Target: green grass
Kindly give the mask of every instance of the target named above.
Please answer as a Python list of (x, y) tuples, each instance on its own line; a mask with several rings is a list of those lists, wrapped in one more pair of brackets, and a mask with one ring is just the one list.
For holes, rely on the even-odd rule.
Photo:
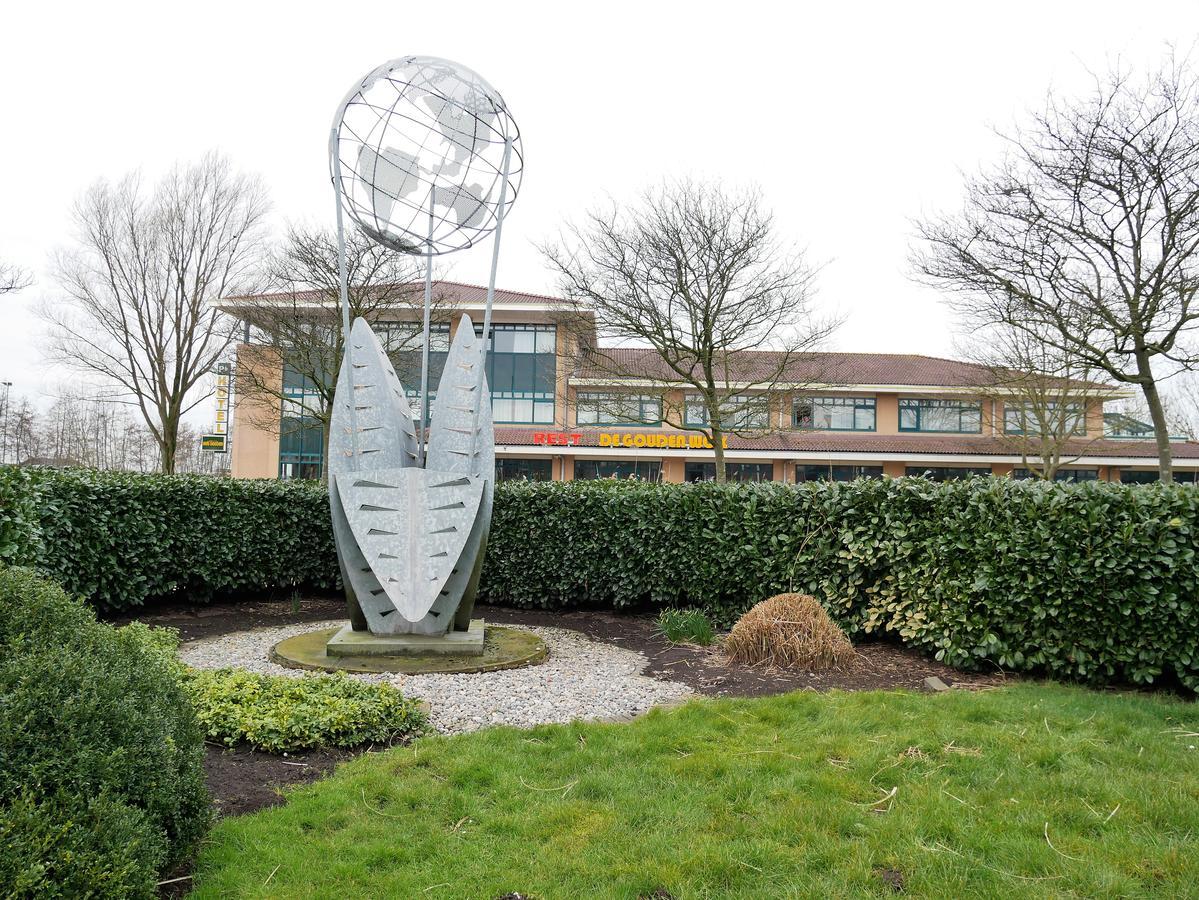
[(662, 610), (656, 622), (657, 630), (672, 643), (689, 643), (705, 646), (711, 645), (716, 637), (714, 627), (709, 617), (700, 609), (676, 609), (670, 608)]
[(524, 731), (501, 727), (466, 736), (421, 738), (410, 747), (359, 757), (326, 780), (291, 792), (286, 806), (220, 823), (199, 860), (196, 897), (483, 898), (517, 890), (541, 898), (634, 898), (662, 888), (678, 898), (834, 897), (889, 896), (879, 871), (901, 871), (907, 897), (1199, 897), (1199, 736), (1199, 708), (1181, 701), (1054, 686), (1026, 685), (982, 693), (798, 693), (760, 700), (700, 701), (624, 724), (577, 724)]

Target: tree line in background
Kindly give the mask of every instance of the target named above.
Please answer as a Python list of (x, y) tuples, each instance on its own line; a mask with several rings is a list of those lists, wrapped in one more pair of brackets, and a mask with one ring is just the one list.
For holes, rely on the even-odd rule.
[[(989, 385), (1020, 406), (1027, 428), (1019, 453), (1044, 478), (1077, 453), (1077, 398), (1102, 397), (1114, 382), (1139, 392), (1129, 412), (1151, 422), (1162, 480), (1172, 480), (1170, 436), (1195, 433), (1199, 394), (1189, 373), (1199, 365), (1193, 334), (1199, 310), (1199, 84), (1188, 63), (1170, 57), (1158, 71), (1141, 76), (1118, 70), (1097, 79), (1090, 97), (1049, 96), (1046, 107), (1006, 137), (1007, 153), (967, 183), (961, 211), (919, 221), (912, 263), (915, 277), (946, 291), (964, 333), (974, 337), (964, 353), (994, 373)], [(206, 397), (202, 381), (247, 327), (308, 383), (300, 414), (326, 425), (341, 356), (334, 238), (329, 232), (295, 227), (275, 245), (267, 232), (268, 201), (262, 183), (212, 153), (193, 165), (179, 165), (149, 190), (136, 174), (92, 186), (75, 205), (76, 243), (54, 262), (59, 291), (45, 306), (54, 358), (99, 382), (131, 404), (158, 453), (155, 468), (170, 473), (190, 451), (183, 417)], [(611, 377), (672, 381), (703, 407), (695, 417), (661, 399), (664, 423), (703, 432), (715, 448), (717, 480), (724, 479), (723, 436), (762, 431), (752, 406), (762, 395), (831, 381), (808, 365), (799, 384), (795, 366), (824, 345), (838, 323), (813, 315), (813, 265), (780, 238), (758, 192), (682, 180), (666, 183), (632, 203), (592, 212), (541, 249), (563, 293), (565, 325), (595, 321), (578, 332), (595, 365)], [(418, 307), (419, 266), (354, 234), (348, 241), (352, 312), (378, 322), (399, 307)], [(291, 397), (271, 381), (246, 375), (241, 399), (257, 396), (275, 426)], [(258, 295), (240, 323), (216, 309), (215, 300), (232, 295)], [(117, 441), (124, 427), (96, 428), (97, 413), (78, 413), (71, 426)], [(596, 337), (654, 351), (654, 372), (646, 371), (645, 356), (601, 349)], [(0, 293), (28, 285), (27, 272), (0, 264)], [(734, 363), (747, 350), (764, 350), (750, 372)], [(628, 415), (619, 402), (610, 415)]]

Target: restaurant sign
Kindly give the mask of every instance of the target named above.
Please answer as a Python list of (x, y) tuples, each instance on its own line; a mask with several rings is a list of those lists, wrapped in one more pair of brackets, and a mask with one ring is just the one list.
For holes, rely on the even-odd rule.
[[(713, 445), (706, 435), (699, 433), (650, 433), (628, 432), (601, 432), (598, 436), (598, 447), (609, 448), (702, 449), (712, 449)], [(581, 446), (584, 435), (580, 433), (556, 432), (533, 432), (533, 445), (558, 446)], [(723, 446), (727, 449), (727, 436), (723, 440)]]

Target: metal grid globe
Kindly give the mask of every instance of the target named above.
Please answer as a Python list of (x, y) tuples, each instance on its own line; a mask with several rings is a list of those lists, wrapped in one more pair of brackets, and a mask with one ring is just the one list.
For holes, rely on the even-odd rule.
[(512, 141), (507, 166), (509, 185), (503, 202), (505, 216), (519, 192), (523, 163), (519, 131), (501, 96), (481, 76), (464, 66), (437, 57), (407, 56), (386, 63), (372, 71), (348, 94), (339, 107), (330, 140), (331, 174), (345, 211), (367, 236), (404, 254), (440, 255), (472, 246), (495, 229), (498, 218), (507, 142)]

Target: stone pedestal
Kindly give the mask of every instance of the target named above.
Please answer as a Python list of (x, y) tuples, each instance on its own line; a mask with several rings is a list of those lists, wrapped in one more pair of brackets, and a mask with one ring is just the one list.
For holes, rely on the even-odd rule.
[(355, 631), (348, 623), (329, 639), (326, 645), (326, 654), (331, 657), (370, 657), (381, 656), (398, 657), (435, 654), (467, 656), (482, 656), (484, 648), (484, 620), (472, 618), (468, 631), (450, 631), (443, 635), (405, 634), (375, 634), (363, 631)]

